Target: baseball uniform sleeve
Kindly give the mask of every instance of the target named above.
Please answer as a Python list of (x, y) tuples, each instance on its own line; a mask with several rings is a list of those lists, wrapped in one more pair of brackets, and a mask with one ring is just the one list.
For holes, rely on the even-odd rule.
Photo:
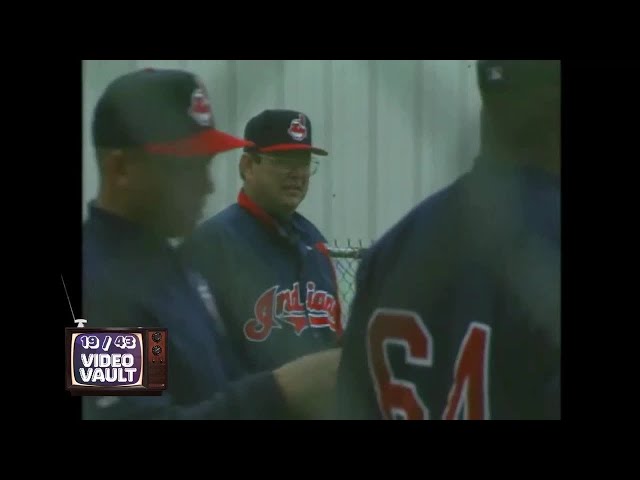
[[(287, 417), (285, 399), (271, 372), (264, 372), (245, 376), (236, 381), (228, 383), (210, 397), (188, 404), (181, 402), (179, 405), (169, 391), (165, 391), (161, 396), (151, 396), (87, 397), (83, 398), (83, 418), (108, 420), (119, 419), (161, 419), (192, 420), (215, 419), (282, 419)], [(91, 320), (91, 327), (111, 327), (114, 319), (118, 319), (118, 325), (124, 327), (137, 327), (141, 324), (152, 326), (159, 324), (133, 302), (123, 298), (119, 295), (109, 295), (102, 289), (99, 296), (94, 293), (85, 294), (83, 314)], [(197, 391), (198, 386), (193, 384), (193, 390)]]

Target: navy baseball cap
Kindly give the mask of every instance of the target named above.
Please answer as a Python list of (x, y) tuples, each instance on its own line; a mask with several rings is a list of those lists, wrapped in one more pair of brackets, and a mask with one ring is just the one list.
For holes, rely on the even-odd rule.
[(109, 84), (97, 103), (94, 113), (92, 128), (93, 142), (96, 147), (111, 148), (141, 148), (149, 153), (188, 157), (212, 155), (233, 149), (247, 146), (251, 143), (216, 129), (212, 110), (205, 87), (195, 74), (179, 70), (145, 69), (121, 76)]
[(516, 91), (538, 86), (553, 85), (560, 85), (561, 77), (560, 60), (477, 60), (477, 71), (478, 85), (481, 92), (500, 91)]
[(245, 147), (245, 151), (256, 150), (263, 153), (307, 150), (314, 154), (324, 156), (328, 155), (327, 151), (312, 145), (312, 128), (310, 119), (304, 114), (298, 111), (290, 110), (266, 110), (250, 119), (245, 128), (244, 136), (246, 140), (252, 142), (254, 146)]

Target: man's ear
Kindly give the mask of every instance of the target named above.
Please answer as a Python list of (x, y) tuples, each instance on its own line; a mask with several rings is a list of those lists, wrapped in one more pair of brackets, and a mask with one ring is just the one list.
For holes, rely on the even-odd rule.
[(125, 188), (130, 184), (131, 178), (133, 172), (134, 164), (129, 157), (122, 149), (114, 149), (102, 152), (101, 160), (103, 173), (108, 178), (118, 187)]

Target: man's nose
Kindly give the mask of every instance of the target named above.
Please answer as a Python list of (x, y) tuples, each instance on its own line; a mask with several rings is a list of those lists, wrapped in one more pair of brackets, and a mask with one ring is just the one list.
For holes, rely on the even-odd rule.
[(308, 166), (300, 165), (296, 165), (294, 166), (290, 166), (288, 170), (288, 173), (290, 177), (296, 178), (300, 178), (304, 179), (304, 178), (309, 176), (309, 168)]
[(204, 195), (209, 195), (215, 193), (215, 184), (211, 174), (208, 168), (199, 178), (200, 181), (193, 187), (196, 188)]
[(208, 196), (209, 195), (213, 194), (215, 191), (215, 184), (213, 179), (210, 173), (207, 173), (205, 181), (205, 192)]

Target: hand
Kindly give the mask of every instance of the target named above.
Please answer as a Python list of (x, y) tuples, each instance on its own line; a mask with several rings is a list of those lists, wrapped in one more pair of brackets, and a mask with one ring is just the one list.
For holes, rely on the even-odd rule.
[(274, 371), (274, 375), (294, 416), (304, 419), (319, 418), (326, 414), (333, 403), (335, 397), (336, 377), (342, 349), (335, 348), (328, 350), (307, 355), (285, 364)]

